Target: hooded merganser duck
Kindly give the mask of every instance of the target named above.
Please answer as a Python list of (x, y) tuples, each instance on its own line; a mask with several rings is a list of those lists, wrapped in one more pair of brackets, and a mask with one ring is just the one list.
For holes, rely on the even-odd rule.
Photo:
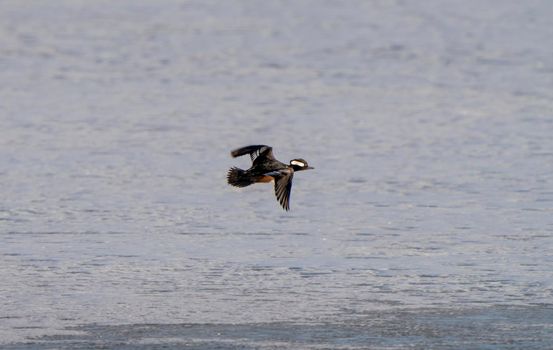
[(237, 157), (249, 154), (252, 161), (252, 166), (247, 170), (243, 170), (233, 166), (228, 172), (227, 177), (228, 183), (233, 186), (240, 187), (245, 187), (255, 183), (264, 183), (274, 181), (275, 194), (283, 209), (289, 211), (289, 201), (292, 184), (293, 175), (295, 171), (301, 171), (315, 168), (310, 167), (304, 159), (292, 159), (288, 165), (277, 160), (272, 153), (272, 147), (265, 145), (252, 145), (236, 149), (231, 152), (231, 157)]

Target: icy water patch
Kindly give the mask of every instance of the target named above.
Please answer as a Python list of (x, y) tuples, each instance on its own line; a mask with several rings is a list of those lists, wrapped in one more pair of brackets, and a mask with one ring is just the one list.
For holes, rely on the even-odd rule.
[(65, 335), (44, 336), (32, 339), (26, 342), (10, 344), (2, 348), (8, 350), (39, 349), (79, 349), (102, 348), (133, 349), (195, 349), (199, 350), (218, 349), (412, 349), (508, 349), (543, 350), (550, 349), (553, 342), (553, 307), (542, 307), (520, 308), (490, 307), (464, 310), (431, 309), (385, 312), (371, 312), (340, 323), (324, 322), (308, 324), (285, 322), (277, 323), (229, 324), (152, 324), (106, 325), (92, 324), (66, 328)]

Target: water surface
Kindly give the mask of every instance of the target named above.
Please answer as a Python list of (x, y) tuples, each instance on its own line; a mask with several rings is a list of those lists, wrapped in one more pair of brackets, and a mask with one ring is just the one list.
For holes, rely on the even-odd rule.
[[(553, 88), (553, 7), (549, 1), (460, 2), (318, 1), (150, 1), (86, 2), (5, 1), (0, 6), (0, 180), (0, 345), (9, 348), (89, 348), (97, 346), (128, 348), (383, 348), (390, 349), (417, 348), (548, 349), (553, 345)], [(269, 184), (234, 190), (224, 182), (229, 166), (248, 167), (248, 159), (230, 159), (230, 149), (257, 143), (271, 144), (278, 159), (305, 158), (316, 170), (295, 175), (289, 213), (281, 211)]]

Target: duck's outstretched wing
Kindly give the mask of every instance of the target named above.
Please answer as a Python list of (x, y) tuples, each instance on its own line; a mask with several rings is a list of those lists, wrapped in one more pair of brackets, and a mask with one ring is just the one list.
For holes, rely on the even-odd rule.
[(275, 179), (275, 194), (277, 198), (283, 209), (287, 211), (290, 209), (289, 204), (292, 185), (292, 182), (294, 171), (292, 168), (283, 169), (265, 174), (271, 176)]
[(275, 159), (272, 152), (272, 147), (265, 145), (252, 145), (236, 149), (231, 152), (231, 157), (237, 157), (249, 154), (251, 158), (252, 162), (255, 162), (259, 158), (264, 158), (272, 160), (276, 160)]

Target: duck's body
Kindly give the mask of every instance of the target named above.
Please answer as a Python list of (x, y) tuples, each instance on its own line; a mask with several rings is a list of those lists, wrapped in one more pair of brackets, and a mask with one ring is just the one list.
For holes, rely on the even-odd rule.
[(273, 156), (272, 147), (264, 145), (252, 145), (233, 150), (231, 153), (232, 157), (237, 157), (249, 154), (252, 160), (252, 165), (248, 170), (244, 170), (234, 167), (228, 171), (227, 178), (229, 184), (238, 187), (245, 187), (255, 183), (263, 183), (275, 181), (275, 193), (279, 202), (285, 210), (289, 210), (289, 201), (292, 184), (293, 175), (295, 171), (311, 169), (305, 160), (301, 159), (294, 159), (290, 161), (290, 164), (286, 164), (279, 161)]

